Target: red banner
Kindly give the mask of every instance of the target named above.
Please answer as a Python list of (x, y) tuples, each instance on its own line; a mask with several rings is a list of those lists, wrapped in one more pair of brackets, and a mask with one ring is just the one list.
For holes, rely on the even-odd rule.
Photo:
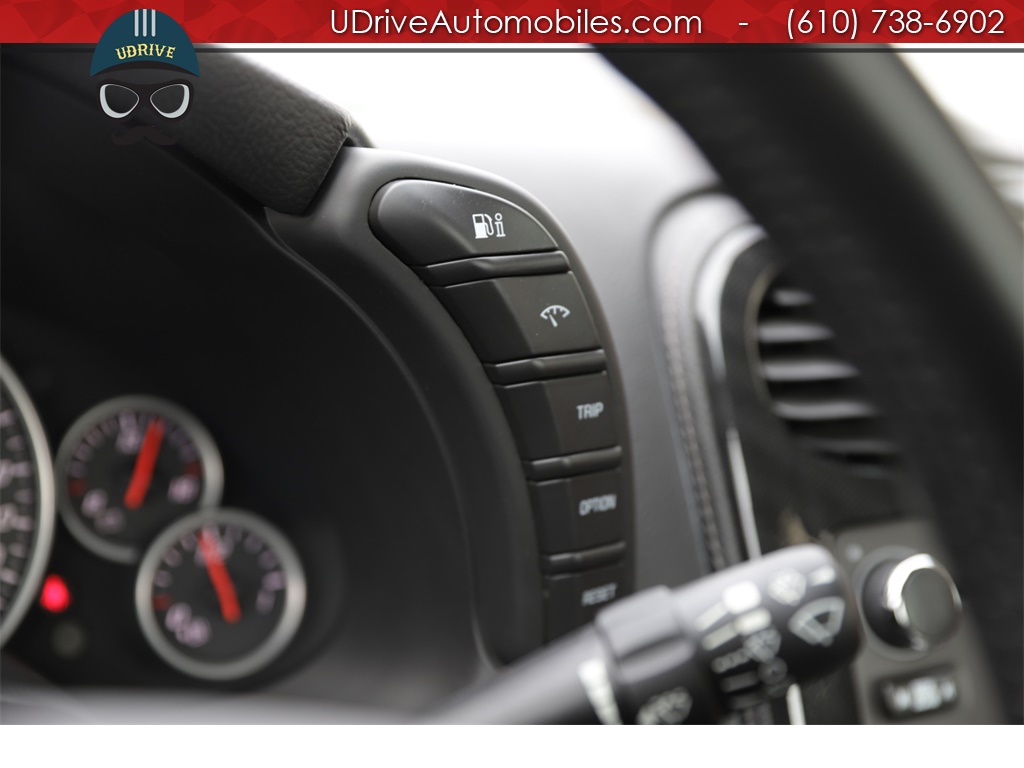
[(559, 44), (592, 43), (920, 43), (948, 45), (1024, 43), (1024, 0), (941, 0), (937, 2), (893, 0), (655, 0), (643, 3), (637, 0), (414, 0), (382, 2), (375, 0), (159, 0), (144, 3), (115, 0), (0, 0), (0, 42), (95, 43), (109, 24), (125, 13), (145, 7), (164, 12), (179, 22), (194, 43), (328, 43), (359, 44), (428, 43), (441, 45), (532, 43)]

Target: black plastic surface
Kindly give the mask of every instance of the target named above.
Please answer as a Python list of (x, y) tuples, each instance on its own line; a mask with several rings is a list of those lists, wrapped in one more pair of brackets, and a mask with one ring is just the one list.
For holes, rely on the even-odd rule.
[(563, 253), (556, 251), (544, 253), (489, 256), (441, 263), (417, 268), (417, 272), (425, 284), (442, 286), (502, 277), (561, 273), (569, 270), (568, 261)]
[(408, 264), (420, 266), (475, 256), (554, 250), (557, 246), (551, 236), (534, 217), (512, 202), (478, 190), (435, 181), (405, 179), (390, 183), (376, 194), (370, 210), (370, 220), (373, 230), (385, 245)]
[(575, 276), (571, 274), (500, 278), (438, 289), (438, 294), (483, 362), (496, 362), (598, 348), (600, 344), (591, 314)]
[(582, 453), (524, 462), (523, 467), (526, 477), (531, 480), (541, 481), (596, 472), (617, 467), (623, 459), (623, 450), (619, 445), (615, 447)]
[(621, 492), (622, 482), (621, 470), (610, 471), (529, 484), (542, 552), (550, 553), (589, 548), (614, 541), (625, 536), (626, 505), (627, 500)]
[(617, 441), (614, 425), (614, 402), (607, 373), (526, 383), (497, 388), (522, 456), (526, 459), (536, 459), (597, 449), (614, 445)]
[(606, 369), (606, 357), (603, 350), (594, 350), (586, 352), (542, 357), (496, 364), (485, 364), (485, 370), (492, 381), (497, 384), (512, 384), (528, 381), (597, 372)]
[(558, 637), (592, 620), (599, 610), (624, 594), (626, 570), (622, 563), (584, 572), (551, 576), (544, 578), (545, 606), (545, 634), (548, 639)]
[(624, 540), (584, 550), (547, 555), (542, 558), (542, 567), (545, 573), (556, 574), (587, 570), (610, 564), (622, 559), (626, 551), (626, 544)]

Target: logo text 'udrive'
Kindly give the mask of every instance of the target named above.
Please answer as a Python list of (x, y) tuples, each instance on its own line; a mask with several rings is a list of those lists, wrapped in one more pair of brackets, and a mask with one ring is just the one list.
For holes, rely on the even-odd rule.
[(162, 145), (175, 143), (179, 137), (179, 123), (187, 116), (194, 102), (194, 82), (199, 76), (198, 59), (193, 45), (182, 27), (168, 15), (152, 9), (139, 9), (120, 16), (105, 30), (93, 54), (89, 75), (97, 79), (97, 101), (103, 114), (117, 124), (111, 135), (115, 144), (133, 144), (143, 139)]

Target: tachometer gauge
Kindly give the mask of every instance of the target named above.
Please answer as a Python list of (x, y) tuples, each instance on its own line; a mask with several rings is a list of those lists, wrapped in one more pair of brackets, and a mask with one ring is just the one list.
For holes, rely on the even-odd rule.
[(191, 676), (211, 680), (233, 680), (260, 671), (284, 650), (299, 627), (305, 605), (306, 589), (301, 561), (285, 537), (267, 522), (245, 511), (220, 510), (192, 515), (172, 525), (154, 541), (141, 562), (136, 585), (136, 607), (142, 631), (158, 655), (175, 668)]
[(0, 647), (5, 642), (33, 601), (45, 568), (52, 542), (54, 523), (53, 473), (44, 432), (37, 414), (24, 388), (6, 363), (0, 358)]
[(145, 545), (170, 522), (190, 512), (219, 504), (224, 478), (220, 456), (211, 437), (196, 419), (170, 402), (151, 397), (129, 396), (107, 401), (86, 412), (71, 428), (61, 443), (56, 459), (58, 509), (69, 530), (88, 549), (111, 560), (128, 563), (137, 561)]

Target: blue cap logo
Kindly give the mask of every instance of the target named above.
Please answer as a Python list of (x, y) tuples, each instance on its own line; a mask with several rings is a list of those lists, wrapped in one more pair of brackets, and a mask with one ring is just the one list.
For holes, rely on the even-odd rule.
[(198, 60), (193, 46), (184, 30), (173, 18), (159, 11), (148, 9), (141, 9), (121, 15), (106, 29), (95, 49), (90, 68), (90, 76), (120, 66), (138, 64), (167, 66), (198, 76), (199, 72)]

